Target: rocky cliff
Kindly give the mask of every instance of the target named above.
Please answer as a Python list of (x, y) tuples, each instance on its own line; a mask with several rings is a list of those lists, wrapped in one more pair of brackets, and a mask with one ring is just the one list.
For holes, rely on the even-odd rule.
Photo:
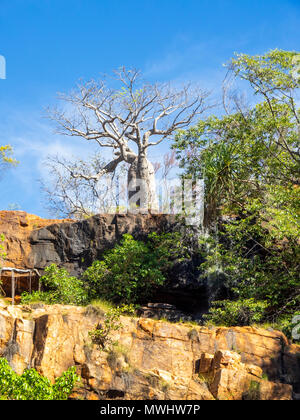
[(33, 367), (52, 380), (69, 367), (75, 365), (82, 379), (81, 385), (70, 397), (76, 399), (194, 399), (201, 400), (226, 399), (233, 400), (244, 399), (289, 400), (298, 396), (300, 382), (300, 346), (289, 344), (285, 336), (279, 332), (249, 327), (237, 328), (209, 328), (184, 324), (173, 324), (150, 319), (122, 317), (122, 329), (112, 333), (112, 338), (119, 344), (110, 351), (104, 351), (92, 343), (88, 334), (103, 317), (102, 313), (92, 307), (85, 308), (55, 305), (51, 306), (41, 306), (35, 309), (25, 306), (11, 307), (2, 302), (0, 306), (0, 355), (6, 357), (14, 369), (20, 374), (26, 367)]
[[(176, 217), (171, 215), (111, 214), (97, 215), (82, 221), (42, 219), (36, 216), (16, 211), (1, 211), (0, 216), (0, 232), (5, 235), (6, 266), (21, 268), (35, 268), (42, 272), (45, 267), (53, 263), (65, 268), (73, 275), (80, 275), (84, 269), (91, 265), (94, 260), (100, 258), (105, 250), (113, 247), (116, 242), (120, 240), (125, 233), (131, 233), (135, 239), (145, 239), (149, 233), (155, 231), (159, 233), (177, 230), (181, 226)], [(153, 301), (175, 304), (179, 309), (193, 311), (197, 314), (207, 311), (206, 289), (198, 279), (198, 271), (199, 261), (196, 255), (191, 260), (178, 263), (170, 274), (167, 286), (164, 290), (160, 290), (159, 294)], [(28, 279), (20, 278), (17, 293), (28, 290)], [(10, 290), (10, 273), (5, 278), (5, 272), (2, 276), (5, 291), (9, 296)]]
[(5, 235), (4, 250), (6, 253), (5, 266), (19, 268), (33, 268), (32, 263), (30, 260), (30, 256), (32, 249), (30, 238), (32, 232), (53, 224), (58, 224), (66, 222), (72, 222), (71, 219), (54, 220), (52, 219), (44, 219), (34, 215), (32, 215), (22, 211), (0, 211), (0, 234)]
[[(31, 252), (29, 256), (30, 264), (36, 268), (41, 269), (45, 268), (50, 262), (54, 262), (68, 269), (71, 274), (78, 275), (85, 269), (91, 265), (93, 261), (102, 257), (104, 251), (111, 248), (127, 233), (131, 234), (135, 239), (141, 240), (146, 239), (147, 235), (154, 231), (158, 233), (169, 232), (179, 229), (181, 225), (175, 215), (151, 214), (144, 215), (127, 213), (128, 214), (104, 214), (96, 215), (81, 221), (74, 221), (71, 223), (54, 223), (43, 228), (34, 230), (30, 236), (30, 240)], [(185, 286), (187, 286), (186, 282), (194, 280), (190, 277), (188, 281), (185, 277)]]
[(0, 211), (0, 231), (5, 237), (6, 266), (21, 268), (31, 268), (44, 269), (49, 263), (56, 263), (69, 269), (72, 274), (78, 274), (90, 265), (95, 259), (100, 258), (104, 250), (111, 248), (126, 233), (130, 233), (137, 239), (144, 239), (151, 231), (161, 232), (174, 230), (178, 224), (176, 217), (171, 215), (111, 214), (96, 215), (81, 221), (76, 221), (69, 219), (45, 219), (20, 211)]

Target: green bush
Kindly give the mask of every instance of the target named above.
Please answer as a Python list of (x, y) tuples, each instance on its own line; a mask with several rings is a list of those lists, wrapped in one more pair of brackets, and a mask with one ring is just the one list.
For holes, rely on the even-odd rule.
[(45, 377), (41, 375), (34, 369), (26, 369), (22, 375), (17, 375), (12, 369), (5, 358), (0, 358), (0, 399), (19, 400), (67, 400), (75, 385), (80, 379), (76, 372), (75, 367), (71, 367), (58, 378), (56, 380), (54, 384), (53, 384)]
[(63, 268), (59, 268), (54, 264), (52, 264), (45, 269), (45, 275), (41, 277), (41, 282), (45, 285), (46, 291), (39, 292), (37, 291), (30, 294), (26, 292), (23, 292), (21, 302), (24, 304), (40, 301), (49, 304), (54, 304), (59, 303), (59, 304), (82, 305), (87, 304), (87, 293), (81, 280), (69, 275), (69, 273)]
[(179, 234), (167, 234), (159, 235), (153, 232), (148, 238), (146, 242), (134, 240), (132, 236), (128, 234), (124, 235), (122, 241), (111, 250), (106, 253), (102, 261), (96, 261), (84, 272), (83, 279), (88, 283), (89, 294), (89, 298), (92, 299), (99, 297), (117, 303), (133, 303), (145, 301), (150, 298), (158, 287), (163, 285), (166, 279), (166, 273), (174, 261), (184, 257), (185, 250), (180, 239)]
[(107, 351), (107, 346), (115, 344), (111, 339), (110, 335), (112, 331), (116, 331), (122, 328), (122, 324), (120, 320), (121, 315), (130, 314), (134, 313), (134, 305), (124, 305), (121, 307), (111, 308), (105, 313), (103, 322), (98, 322), (94, 330), (89, 331), (89, 335), (93, 343), (98, 345), (102, 350), (106, 349)]
[(300, 332), (300, 326), (297, 330), (298, 322), (293, 324), (293, 320), (295, 316), (300, 316), (300, 312), (296, 311), (295, 313), (287, 315), (282, 316), (273, 323), (268, 325), (268, 326), (273, 328), (274, 329), (282, 331), (287, 337), (288, 339), (292, 340), (292, 342), (299, 344), (300, 340), (293, 337), (293, 332), (299, 334)]
[[(203, 252), (202, 277), (208, 280), (209, 295), (212, 301), (232, 297), (240, 302), (249, 299), (269, 303), (267, 323), (288, 323), (300, 306), (300, 289), (299, 266), (300, 251), (299, 234), (300, 194), (299, 181), (299, 120), (300, 110), (296, 100), (299, 93), (299, 82), (292, 76), (295, 52), (278, 50), (273, 50), (261, 56), (238, 55), (230, 62), (228, 70), (232, 77), (243, 79), (257, 99), (256, 104), (246, 110), (235, 104), (230, 112), (216, 116), (212, 115), (199, 121), (197, 125), (177, 134), (174, 145), (186, 177), (203, 178), (205, 186), (205, 225), (212, 236), (204, 241)], [(226, 302), (213, 317), (227, 319), (223, 311), (230, 306)], [(235, 302), (233, 310), (240, 304)]]
[(50, 304), (54, 303), (51, 298), (51, 294), (49, 292), (37, 291), (32, 291), (32, 293), (27, 292), (23, 292), (21, 296), (21, 302), (22, 304), (26, 304), (41, 303)]
[(215, 301), (210, 309), (208, 314), (204, 315), (204, 318), (210, 323), (215, 325), (234, 326), (244, 326), (262, 322), (266, 315), (266, 311), (268, 307), (267, 302), (263, 301), (256, 301), (253, 299), (247, 299), (241, 300), (234, 301), (225, 300), (223, 301)]

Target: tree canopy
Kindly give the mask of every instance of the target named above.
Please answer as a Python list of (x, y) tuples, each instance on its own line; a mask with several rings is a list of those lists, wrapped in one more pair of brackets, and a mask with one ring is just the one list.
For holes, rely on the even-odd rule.
[[(228, 67), (230, 77), (239, 78), (247, 82), (256, 100), (252, 106), (245, 107), (236, 94), (224, 97), (225, 111), (223, 116), (211, 116), (189, 129), (178, 133), (174, 145), (182, 166), (188, 176), (200, 176), (204, 178), (206, 190), (206, 219), (208, 227), (214, 226), (216, 234), (211, 237), (210, 247), (206, 244), (206, 261), (203, 266), (204, 273), (214, 279), (221, 277), (228, 287), (230, 297), (249, 299), (268, 303), (265, 313), (265, 319), (277, 319), (284, 315), (292, 315), (300, 306), (299, 258), (299, 206), (300, 200), (299, 176), (300, 172), (299, 135), (300, 110), (297, 105), (299, 92), (299, 78), (295, 77), (294, 58), (297, 53), (274, 50), (262, 56), (239, 55), (231, 61)], [(222, 216), (223, 223), (219, 224)]]

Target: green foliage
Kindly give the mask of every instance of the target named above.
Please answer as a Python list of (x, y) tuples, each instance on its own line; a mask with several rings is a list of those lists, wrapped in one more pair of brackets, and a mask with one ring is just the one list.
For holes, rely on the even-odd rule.
[[(177, 157), (181, 160), (181, 166), (185, 168), (188, 175), (204, 178), (207, 210), (211, 220), (221, 213), (238, 212), (244, 209), (245, 204), (251, 200), (264, 195), (266, 190), (272, 188), (290, 188), (296, 183), (299, 176), (299, 160), (290, 152), (299, 148), (298, 121), (294, 113), (287, 105), (274, 102), (271, 111), (267, 102), (255, 106), (245, 114), (236, 113), (219, 118), (214, 116), (199, 122), (197, 126), (185, 132), (180, 132), (176, 138)], [(284, 141), (281, 135), (284, 130)], [(298, 109), (297, 113), (300, 117)]]
[[(299, 250), (299, 222), (300, 198), (299, 177), (300, 173), (299, 134), (300, 111), (296, 99), (299, 89), (299, 78), (295, 78), (294, 58), (297, 53), (275, 50), (261, 56), (239, 55), (230, 62), (229, 69), (233, 76), (247, 82), (256, 98), (262, 101), (247, 109), (241, 104), (237, 105), (232, 113), (228, 113), (221, 117), (211, 116), (188, 130), (179, 132), (174, 145), (187, 176), (202, 176), (205, 182), (206, 222), (212, 235), (202, 240), (202, 251), (205, 261), (202, 265), (203, 276), (216, 286), (222, 284), (228, 291), (228, 298), (235, 298), (234, 302), (217, 303), (211, 310), (209, 317), (219, 323), (229, 324), (242, 316), (242, 323), (246, 322), (243, 313), (249, 311), (248, 322), (255, 322), (256, 314), (260, 321), (284, 323), (300, 308)], [(235, 315), (232, 320), (231, 310)]]
[(260, 389), (261, 385), (259, 382), (255, 381), (251, 381), (250, 386), (249, 384), (249, 389), (243, 393), (243, 400), (259, 400), (261, 399), (260, 394)]
[(4, 258), (5, 260), (6, 254), (4, 251), (4, 246), (3, 244), (5, 240), (5, 238), (3, 234), (0, 234), (0, 267), (1, 269), (1, 264), (3, 260)]
[(39, 292), (34, 292), (31, 294), (24, 292), (22, 295), (22, 304), (39, 301), (49, 304), (53, 304), (57, 303), (75, 305), (83, 305), (87, 303), (87, 294), (84, 288), (83, 282), (75, 277), (69, 275), (69, 273), (63, 268), (59, 268), (54, 263), (45, 269), (45, 275), (41, 277), (41, 281), (46, 287), (47, 291)]
[[(294, 75), (295, 67), (295, 58), (300, 54), (295, 51), (287, 51), (275, 49), (263, 55), (252, 56), (245, 54), (237, 54), (235, 58), (231, 60), (230, 66), (236, 76), (248, 82), (256, 94), (265, 95), (269, 97), (274, 97), (279, 95), (282, 100), (282, 93), (285, 92), (289, 93), (299, 87), (299, 79)], [(288, 95), (285, 99), (288, 101)]]
[(163, 285), (166, 279), (166, 273), (174, 261), (183, 256), (185, 251), (178, 234), (167, 234), (159, 235), (154, 233), (148, 236), (148, 242), (134, 240), (132, 236), (128, 234), (124, 235), (122, 241), (111, 250), (106, 253), (102, 261), (95, 261), (90, 268), (85, 271), (83, 278), (88, 284), (90, 298), (100, 297), (107, 300), (118, 303), (134, 303), (148, 299), (158, 287)]
[(95, 261), (85, 272), (82, 280), (69, 275), (66, 270), (53, 264), (45, 269), (45, 275), (41, 277), (41, 281), (45, 287), (45, 291), (35, 291), (30, 294), (25, 291), (22, 295), (21, 303), (26, 304), (40, 302), (51, 304), (59, 303), (64, 304), (84, 305), (92, 301), (92, 307), (109, 306), (113, 303), (135, 303), (151, 297), (156, 288), (164, 283), (167, 271), (171, 268), (175, 261), (179, 261), (187, 255), (187, 249), (182, 243), (180, 233), (165, 233), (161, 235), (152, 233), (146, 242), (134, 240), (131, 235), (124, 235), (123, 240), (111, 250), (106, 253), (102, 261)]
[(30, 304), (38, 303), (51, 304), (56, 303), (51, 299), (51, 295), (47, 292), (41, 291), (32, 291), (32, 293), (27, 292), (23, 292), (21, 296), (21, 303), (25, 305)]
[(227, 222), (219, 234), (217, 240), (210, 237), (210, 247), (205, 251), (206, 261), (202, 264), (203, 276), (209, 278), (221, 278), (223, 285), (230, 289), (237, 299), (254, 299), (258, 301), (267, 301), (268, 305), (264, 317), (264, 321), (278, 322), (284, 317), (289, 317), (299, 309), (300, 303), (299, 261), (300, 251), (296, 225), (285, 220), (282, 214), (270, 216), (266, 219), (267, 208), (261, 203), (256, 201), (249, 205), (249, 212), (241, 218)]
[(100, 322), (97, 324), (95, 330), (89, 331), (89, 335), (93, 343), (98, 345), (102, 350), (107, 349), (108, 345), (116, 344), (111, 340), (110, 336), (112, 331), (116, 331), (122, 328), (122, 323), (120, 322), (120, 318), (122, 314), (130, 314), (134, 313), (134, 305), (124, 305), (121, 307), (112, 308), (105, 313), (104, 319), (102, 323)]
[(204, 315), (204, 318), (210, 322), (215, 325), (234, 326), (243, 326), (261, 322), (265, 316), (265, 312), (268, 307), (267, 302), (260, 301), (256, 301), (253, 299), (239, 299), (241, 300), (233, 301), (228, 300), (220, 301), (215, 301), (210, 309), (208, 314)]
[(17, 375), (10, 367), (6, 359), (0, 357), (0, 398), (12, 400), (67, 400), (77, 382), (81, 379), (77, 376), (75, 367), (71, 367), (58, 378), (53, 385), (51, 383), (47, 378), (42, 376), (34, 369), (26, 369), (22, 375)]
[(18, 162), (16, 160), (11, 157), (12, 153), (12, 147), (9, 145), (3, 145), (5, 146), (0, 146), (0, 164), (7, 163), (5, 164), (16, 165)]
[(99, 299), (95, 299), (90, 302), (90, 303), (86, 308), (86, 312), (85, 310), (86, 315), (93, 314), (104, 314), (110, 310), (111, 309), (115, 307), (115, 305), (111, 302), (106, 301), (106, 300)]

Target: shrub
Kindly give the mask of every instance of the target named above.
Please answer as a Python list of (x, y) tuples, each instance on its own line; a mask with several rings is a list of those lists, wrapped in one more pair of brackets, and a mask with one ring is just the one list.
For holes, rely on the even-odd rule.
[(69, 275), (69, 273), (63, 268), (59, 268), (54, 264), (52, 264), (45, 269), (45, 275), (41, 277), (41, 281), (47, 289), (47, 291), (39, 292), (34, 292), (30, 294), (25, 291), (22, 295), (21, 303), (27, 303), (41, 301), (50, 304), (61, 303), (59, 304), (82, 305), (87, 304), (87, 292), (85, 291), (83, 282), (75, 277)]
[(249, 325), (253, 323), (257, 323), (262, 322), (266, 314), (268, 306), (267, 302), (263, 301), (256, 301), (253, 299), (239, 299), (241, 300), (233, 301), (226, 300), (222, 301), (215, 301), (210, 309), (208, 314), (204, 315), (205, 319), (215, 325), (234, 326), (242, 326)]
[(256, 381), (251, 381), (250, 385), (248, 390), (243, 393), (243, 400), (259, 400), (261, 399), (260, 394), (260, 383)]
[(23, 292), (21, 296), (21, 303), (24, 304), (44, 303), (49, 304), (53, 303), (51, 300), (51, 296), (49, 292), (36, 291), (32, 291), (32, 293), (27, 292)]
[(17, 375), (12, 369), (5, 358), (0, 358), (0, 399), (19, 400), (67, 400), (75, 385), (80, 379), (76, 372), (75, 367), (71, 367), (58, 378), (52, 386), (51, 382), (47, 378), (41, 375), (34, 369), (26, 369), (22, 375)]
[(268, 327), (272, 327), (274, 329), (282, 331), (287, 337), (289, 339), (293, 342), (299, 344), (300, 344), (300, 339), (295, 338), (295, 332), (298, 335), (300, 331), (299, 321), (293, 322), (294, 318), (298, 316), (300, 316), (300, 312), (298, 311), (297, 311), (292, 314), (286, 314), (277, 319), (276, 322), (274, 322), (268, 325)]
[(150, 298), (158, 287), (163, 285), (166, 279), (166, 273), (176, 258), (183, 258), (185, 249), (184, 248), (178, 234), (169, 234), (157, 235), (156, 233), (149, 235), (147, 242), (134, 240), (132, 236), (128, 234), (124, 235), (122, 241), (111, 250), (106, 253), (102, 261), (95, 261), (90, 268), (85, 271), (83, 278), (88, 283), (89, 295), (91, 299), (99, 297), (118, 303), (134, 303), (146, 300)]
[(112, 308), (105, 314), (104, 318), (103, 323), (99, 322), (94, 330), (89, 331), (89, 335), (93, 343), (98, 345), (102, 350), (106, 349), (107, 351), (107, 346), (115, 344), (111, 339), (110, 335), (112, 331), (116, 331), (123, 327), (120, 321), (120, 316), (123, 314), (131, 314), (135, 311), (133, 305), (125, 305), (121, 307)]

